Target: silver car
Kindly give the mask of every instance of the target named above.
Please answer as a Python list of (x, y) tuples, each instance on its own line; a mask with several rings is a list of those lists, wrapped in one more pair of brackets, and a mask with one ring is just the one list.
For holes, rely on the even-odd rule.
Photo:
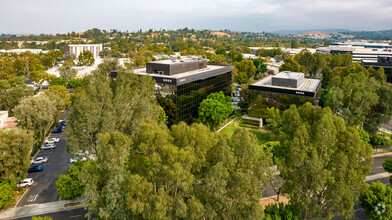
[(59, 142), (59, 138), (50, 138), (46, 140), (45, 143), (46, 144), (51, 144), (58, 143)]
[(32, 160), (31, 159), (31, 163), (32, 165), (46, 163), (48, 159), (47, 157), (38, 157), (36, 158)]
[(42, 146), (41, 149), (42, 150), (50, 150), (55, 148), (55, 144), (46, 144)]

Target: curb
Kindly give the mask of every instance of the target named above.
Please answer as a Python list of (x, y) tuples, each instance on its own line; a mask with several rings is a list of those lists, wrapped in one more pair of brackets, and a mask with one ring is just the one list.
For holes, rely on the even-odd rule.
[(14, 219), (23, 218), (31, 216), (37, 216), (45, 214), (45, 215), (61, 211), (76, 209), (80, 208), (84, 208), (83, 204), (81, 204), (79, 205), (73, 206), (60, 208), (56, 210), (53, 210), (48, 212), (42, 211), (44, 212), (39, 212), (32, 214), (23, 215), (19, 216), (15, 216), (11, 217), (3, 218), (0, 216), (0, 219), (8, 220)]
[(13, 207), (16, 208), (17, 206), (23, 198), (27, 192), (28, 192), (30, 188), (28, 188), (23, 194), (17, 202), (15, 206)]

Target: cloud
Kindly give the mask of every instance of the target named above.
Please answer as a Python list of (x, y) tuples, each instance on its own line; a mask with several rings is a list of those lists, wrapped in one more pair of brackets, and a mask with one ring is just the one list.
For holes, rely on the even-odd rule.
[(200, 0), (196, 1), (190, 0), (114, 0), (110, 1), (104, 0), (72, 0), (64, 1), (42, 0), (19, 0), (7, 1), (0, 1), (0, 32), (9, 33), (64, 33), (74, 31), (82, 31), (94, 27), (105, 29), (114, 29), (135, 31), (141, 29), (173, 29), (185, 27), (201, 29), (229, 29), (239, 31), (270, 31), (282, 29), (342, 28), (356, 30), (366, 30), (391, 29), (390, 21), (392, 17), (392, 2), (388, 0), (294, 0)]

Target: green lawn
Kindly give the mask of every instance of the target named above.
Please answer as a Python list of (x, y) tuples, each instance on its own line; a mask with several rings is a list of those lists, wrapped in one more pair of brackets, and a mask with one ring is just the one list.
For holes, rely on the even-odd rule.
[[(242, 120), (239, 116), (238, 118), (223, 129), (220, 132), (220, 133), (225, 135), (230, 138), (232, 137), (236, 129), (237, 131), (238, 127), (246, 128), (249, 132), (250, 132), (256, 136), (258, 140), (258, 144), (261, 145), (271, 140), (274, 140), (274, 135), (258, 131), (258, 127), (256, 126), (248, 125), (244, 123), (242, 123)], [(237, 126), (237, 127), (235, 126), (236, 124)]]

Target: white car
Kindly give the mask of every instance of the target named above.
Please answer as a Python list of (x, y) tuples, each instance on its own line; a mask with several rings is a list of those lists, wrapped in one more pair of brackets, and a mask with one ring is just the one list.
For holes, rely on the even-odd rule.
[(86, 157), (80, 158), (78, 156), (70, 159), (70, 163), (73, 164), (74, 162), (81, 161), (87, 161), (87, 158)]
[(46, 144), (51, 144), (58, 143), (59, 142), (59, 138), (50, 138), (46, 140), (45, 143)]
[(42, 146), (41, 149), (42, 150), (50, 150), (55, 148), (55, 144), (46, 144)]
[(27, 187), (31, 186), (34, 182), (32, 178), (27, 178), (23, 180), (17, 184), (17, 187)]
[(47, 157), (38, 157), (36, 158), (32, 160), (31, 159), (31, 163), (32, 165), (46, 163), (48, 159)]

